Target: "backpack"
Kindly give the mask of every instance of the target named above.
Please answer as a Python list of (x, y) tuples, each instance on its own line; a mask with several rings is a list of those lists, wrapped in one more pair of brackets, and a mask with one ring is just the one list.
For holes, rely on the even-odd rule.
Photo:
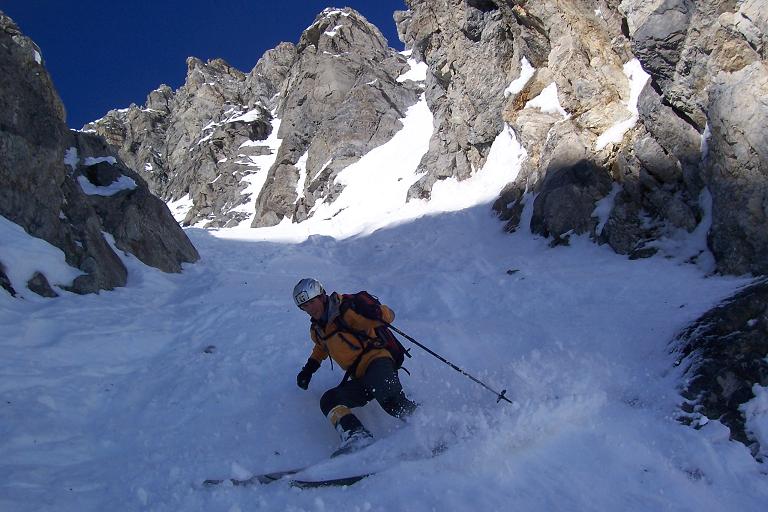
[[(348, 294), (342, 295), (339, 319), (342, 328), (368, 341), (371, 348), (386, 348), (392, 356), (396, 371), (402, 367), (405, 357), (411, 358), (409, 350), (404, 347), (387, 326), (382, 317), (381, 303), (378, 298), (365, 291), (361, 291), (355, 294)], [(368, 319), (382, 321), (385, 325), (374, 328), (377, 338), (369, 338), (366, 333), (352, 329), (343, 320), (343, 314), (348, 308)], [(408, 373), (407, 369), (402, 369)]]

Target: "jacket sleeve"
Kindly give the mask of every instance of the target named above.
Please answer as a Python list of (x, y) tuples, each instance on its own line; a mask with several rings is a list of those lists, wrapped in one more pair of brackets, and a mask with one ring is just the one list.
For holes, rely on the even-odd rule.
[(310, 336), (314, 343), (314, 346), (310, 358), (316, 360), (318, 363), (321, 362), (328, 357), (328, 353), (324, 345), (318, 341), (314, 330), (310, 327)]

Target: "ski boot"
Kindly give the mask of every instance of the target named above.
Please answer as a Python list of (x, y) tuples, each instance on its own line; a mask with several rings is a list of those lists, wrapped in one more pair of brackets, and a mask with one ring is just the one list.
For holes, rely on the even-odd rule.
[(332, 458), (340, 455), (354, 452), (372, 444), (375, 440), (373, 436), (359, 421), (354, 415), (349, 414), (341, 419), (336, 426), (336, 428), (340, 435), (341, 441), (339, 447), (331, 456)]

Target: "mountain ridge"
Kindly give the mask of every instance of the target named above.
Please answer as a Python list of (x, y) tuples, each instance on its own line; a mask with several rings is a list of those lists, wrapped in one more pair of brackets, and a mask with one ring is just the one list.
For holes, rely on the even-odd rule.
[[(243, 82), (244, 72), (232, 70), (223, 61), (195, 62), (195, 70), (220, 77), (206, 82), (192, 73), (174, 97), (178, 104), (163, 143), (156, 138), (150, 143), (169, 156), (160, 164), (136, 148), (149, 145), (142, 135), (113, 138), (122, 155), (140, 174), (148, 162), (154, 170), (145, 176), (159, 196), (170, 202), (189, 194), (193, 205), (184, 221), (187, 225), (232, 226), (248, 221), (254, 227), (275, 225), (287, 218), (296, 223), (308, 218), (317, 202), (333, 202), (342, 188), (334, 180), (339, 171), (396, 133), (404, 111), (424, 93), (435, 120), (430, 147), (418, 167), (421, 178), (409, 190), (408, 199), (429, 198), (434, 184), (447, 178), (466, 179), (482, 169), (493, 141), (508, 124), (529, 154), (522, 170), (501, 193), (494, 208), (509, 230), (518, 230), (524, 194), (535, 195), (536, 211), (530, 229), (557, 241), (571, 233), (586, 233), (620, 253), (642, 258), (657, 252), (657, 240), (675, 239), (707, 220), (701, 191), (711, 192), (713, 217), (708, 241), (719, 272), (736, 273), (768, 271), (763, 249), (768, 247), (768, 236), (758, 228), (765, 214), (758, 207), (742, 213), (735, 205), (759, 202), (767, 178), (766, 157), (759, 152), (763, 139), (737, 138), (742, 126), (764, 122), (768, 113), (758, 100), (766, 88), (765, 21), (757, 1), (747, 1), (737, 6), (714, 0), (697, 4), (669, 0), (652, 2), (554, 1), (535, 3), (454, 0), (445, 4), (415, 0), (408, 3), (410, 10), (395, 12), (398, 33), (412, 54), (409, 58), (428, 67), (423, 82), (396, 81), (407, 70), (406, 57), (387, 47), (379, 31), (353, 9), (325, 9), (295, 44), (283, 43), (266, 53)], [(255, 155), (239, 147), (243, 140), (266, 152), (258, 143), (268, 135), (270, 118), (281, 118), (279, 137), (283, 142), (268, 170), (246, 162)], [(216, 135), (204, 131), (205, 124), (221, 122), (224, 106), (237, 104), (242, 113), (263, 105), (259, 121), (223, 128)], [(254, 199), (242, 193), (244, 175), (267, 173), (252, 213), (232, 210)], [(110, 125), (147, 124), (114, 113), (85, 127), (108, 137)], [(596, 203), (611, 195), (608, 219), (599, 223), (592, 214)], [(736, 140), (738, 155), (755, 155), (735, 167), (726, 140)], [(546, 94), (559, 106), (560, 114), (532, 106)], [(733, 108), (733, 90), (752, 89), (756, 95), (738, 99), (741, 108)], [(205, 149), (191, 149), (193, 132), (208, 145)], [(663, 38), (673, 41), (673, 48), (660, 47)], [(217, 113), (199, 113), (210, 103)], [(754, 109), (758, 117), (744, 116), (745, 109)], [(150, 94), (166, 98), (168, 89)], [(637, 73), (647, 74), (644, 88)], [(627, 70), (636, 57), (637, 71)], [(566, 213), (563, 205), (580, 204)], [(508, 85), (524, 80), (514, 91)], [(310, 179), (299, 183), (305, 170)], [(305, 169), (298, 162), (306, 154)]]

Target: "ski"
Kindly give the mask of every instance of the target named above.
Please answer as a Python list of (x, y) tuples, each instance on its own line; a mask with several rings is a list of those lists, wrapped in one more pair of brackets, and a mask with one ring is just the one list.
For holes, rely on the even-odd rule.
[[(207, 479), (203, 481), (202, 487), (214, 487), (224, 485), (229, 485), (239, 487), (246, 487), (258, 484), (269, 484), (299, 473), (326, 461), (327, 460), (323, 460), (318, 463), (298, 468), (254, 475), (246, 479), (237, 479), (233, 478), (221, 479)], [(291, 481), (291, 486), (308, 488), (312, 487), (349, 485), (358, 481), (374, 473), (368, 474), (355, 476), (344, 479), (326, 480), (315, 483), (310, 481)], [(347, 452), (345, 453), (333, 453), (327, 461), (337, 456), (348, 455), (355, 452)], [(343, 483), (344, 480), (349, 480), (349, 483)]]
[(257, 484), (267, 484), (275, 482), (284, 478), (298, 473), (307, 468), (305, 467), (293, 469), (254, 475), (246, 479), (236, 479), (232, 478), (226, 479), (208, 479), (204, 481), (202, 485), (205, 487), (212, 487), (224, 484), (229, 484), (233, 486), (241, 486), (245, 487)]
[[(287, 478), (323, 464), (337, 458), (332, 456), (325, 460), (299, 468), (254, 475), (246, 479), (237, 479), (233, 478), (223, 479), (207, 479), (202, 483), (202, 487), (215, 487), (223, 485), (229, 485), (237, 487), (246, 487), (258, 484), (269, 484), (280, 480), (287, 481), (290, 486), (303, 489), (327, 487), (350, 486), (385, 469), (381, 469), (346, 477), (315, 480), (293, 479)], [(420, 454), (413, 454), (403, 453), (395, 460), (404, 461), (435, 457), (444, 452), (448, 447), (447, 443), (441, 442), (424, 453)], [(375, 443), (353, 452), (339, 454), (338, 458), (353, 456), (364, 452), (375, 445)]]
[(376, 472), (340, 478), (321, 480), (305, 480), (293, 479), (289, 481), (289, 486), (304, 489), (326, 487), (347, 486), (352, 485), (368, 477), (376, 474)]
[[(378, 474), (381, 471), (374, 471), (346, 477), (328, 479), (314, 480), (290, 479), (288, 484), (292, 487), (304, 489), (327, 487), (339, 487), (352, 485), (368, 477)], [(431, 451), (428, 455), (404, 457), (400, 459), (401, 461), (416, 460), (435, 457), (441, 454), (447, 450), (448, 445), (444, 443), (440, 443), (429, 450)], [(382, 471), (390, 468), (383, 468)]]

